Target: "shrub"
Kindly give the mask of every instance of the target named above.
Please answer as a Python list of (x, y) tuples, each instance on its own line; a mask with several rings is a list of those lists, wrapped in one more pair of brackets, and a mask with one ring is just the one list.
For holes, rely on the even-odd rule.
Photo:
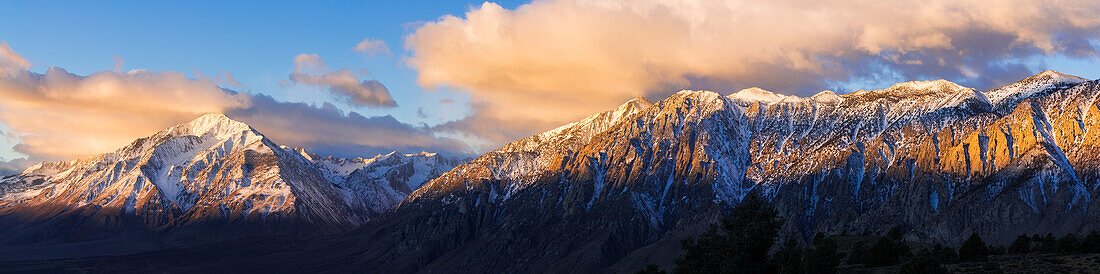
[(959, 262), (959, 256), (957, 252), (953, 249), (949, 247), (946, 247), (940, 244), (936, 244), (930, 251), (937, 257), (938, 262), (943, 263), (955, 263)]
[(1080, 250), (1080, 241), (1076, 234), (1068, 233), (1057, 241), (1055, 253), (1056, 252), (1064, 254), (1078, 253)]
[(644, 268), (643, 269), (636, 272), (634, 273), (637, 274), (664, 274), (668, 273), (665, 270), (661, 270), (658, 265), (653, 264), (649, 264)]
[(895, 265), (899, 263), (902, 256), (909, 254), (909, 248), (903, 241), (896, 241), (887, 236), (879, 237), (871, 247), (866, 249), (859, 247), (854, 251), (849, 263), (854, 264), (863, 264), (869, 266), (884, 266)]
[(942, 266), (940, 260), (939, 262), (937, 256), (933, 251), (925, 249), (921, 251), (911, 260), (901, 266), (900, 273), (925, 274), (931, 274), (948, 273), (948, 271)]
[(1100, 233), (1096, 232), (1097, 231), (1092, 231), (1086, 236), (1082, 242), (1082, 252), (1087, 253), (1100, 253)]

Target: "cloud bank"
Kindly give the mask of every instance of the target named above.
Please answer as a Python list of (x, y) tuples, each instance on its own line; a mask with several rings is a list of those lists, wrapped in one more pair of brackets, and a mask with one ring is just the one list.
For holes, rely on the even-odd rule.
[(355, 156), (371, 156), (396, 150), (407, 152), (427, 151), (460, 154), (468, 152), (465, 144), (457, 140), (435, 136), (430, 128), (402, 123), (391, 116), (365, 117), (355, 112), (345, 112), (328, 103), (318, 106), (301, 103), (280, 102), (266, 95), (254, 95), (247, 107), (234, 108), (226, 110), (226, 115), (253, 126), (280, 144), (302, 146), (326, 155)]
[(19, 140), (14, 151), (27, 155), (25, 159), (0, 159), (0, 169), (19, 169), (41, 161), (68, 160), (113, 151), (139, 138), (210, 112), (225, 113), (231, 118), (246, 122), (278, 143), (294, 146), (303, 146), (321, 154), (348, 156), (371, 156), (396, 149), (406, 152), (425, 150), (449, 153), (467, 153), (469, 149), (457, 140), (437, 137), (427, 128), (405, 124), (389, 116), (365, 117), (353, 112), (344, 112), (329, 103), (319, 106), (297, 103), (280, 102), (268, 96), (237, 92), (219, 87), (216, 82), (228, 82), (240, 85), (226, 73), (224, 81), (200, 76), (196, 79), (188, 78), (182, 73), (135, 70), (127, 72), (104, 71), (85, 76), (70, 73), (61, 68), (51, 67), (44, 73), (29, 72), (30, 64), (5, 43), (0, 42), (0, 103), (0, 119), (11, 131), (0, 131), (3, 138)]
[[(683, 88), (729, 91), (755, 86), (787, 93), (807, 95), (845, 81), (894, 81), (927, 78), (944, 78), (983, 90), (1032, 74), (1036, 68), (1029, 68), (1020, 59), (1048, 55), (1096, 56), (1100, 25), (1100, 2), (1080, 0), (1023, 1), (1019, 0), (851, 1), (599, 0), (537, 0), (510, 10), (489, 2), (473, 8), (461, 17), (446, 16), (422, 25), (406, 38), (406, 47), (413, 53), (407, 62), (418, 71), (421, 86), (457, 88), (470, 92), (489, 112), (482, 117), (506, 121), (536, 120), (560, 124), (611, 108), (637, 95), (657, 99)], [(527, 134), (548, 128), (526, 128)]]
[(294, 58), (295, 69), (289, 77), (292, 82), (307, 85), (322, 87), (341, 98), (351, 105), (356, 106), (381, 107), (393, 107), (397, 106), (386, 87), (380, 82), (376, 80), (367, 80), (359, 81), (351, 70), (347, 69), (332, 71), (328, 70), (323, 60), (316, 54), (300, 54)]

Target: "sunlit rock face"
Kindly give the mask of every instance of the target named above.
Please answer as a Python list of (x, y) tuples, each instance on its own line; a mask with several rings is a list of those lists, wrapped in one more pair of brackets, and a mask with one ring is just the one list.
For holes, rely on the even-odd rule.
[[(1020, 234), (1081, 232), (1097, 228), (1095, 202), (1099, 156), (1097, 82), (1049, 71), (996, 90), (982, 92), (942, 80), (900, 83), (886, 89), (838, 95), (827, 90), (807, 98), (780, 95), (756, 88), (724, 96), (708, 91), (682, 91), (656, 103), (637, 98), (615, 109), (507, 145), (451, 170), (414, 192), (393, 211), (378, 218), (378, 226), (360, 234), (364, 243), (373, 243), (360, 263), (399, 270), (526, 271), (568, 266), (572, 270), (628, 269), (626, 259), (640, 261), (669, 258), (652, 247), (678, 248), (677, 238), (707, 222), (752, 192), (770, 200), (787, 220), (782, 233), (807, 239), (816, 233), (883, 232), (898, 225), (911, 240), (957, 243), (974, 231), (995, 242), (1006, 242)], [(504, 252), (514, 255), (504, 260), (495, 255)]]
[(209, 114), (140, 139), (114, 152), (77, 160), (38, 164), (16, 175), (5, 177), (0, 183), (0, 217), (18, 239), (32, 241), (57, 236), (73, 239), (104, 237), (126, 231), (165, 230), (196, 226), (222, 227), (226, 224), (249, 224), (257, 233), (334, 232), (351, 230), (398, 202), (422, 183), (453, 167), (457, 162), (429, 153), (403, 155), (394, 153), (369, 159), (322, 158), (303, 150), (277, 145), (249, 126), (218, 114)]

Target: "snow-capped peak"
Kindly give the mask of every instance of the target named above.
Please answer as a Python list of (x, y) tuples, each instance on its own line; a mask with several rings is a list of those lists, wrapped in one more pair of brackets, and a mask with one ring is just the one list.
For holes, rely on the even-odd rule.
[(943, 79), (931, 81), (914, 81), (898, 83), (882, 91), (896, 91), (908, 89), (911, 90), (925, 90), (943, 92), (956, 92), (967, 88), (957, 84)]
[(834, 92), (829, 90), (824, 90), (810, 97), (810, 99), (816, 102), (823, 103), (837, 103), (842, 101), (842, 98)]
[(239, 134), (245, 131), (252, 131), (251, 127), (244, 123), (230, 119), (223, 114), (217, 113), (209, 113), (201, 116), (189, 122), (167, 129), (166, 133), (177, 135), (191, 135), (203, 137), (207, 136), (221, 139), (233, 135)]
[(1052, 70), (1046, 70), (1032, 77), (1048, 77), (1052, 79), (1056, 82), (1063, 83), (1081, 83), (1089, 81), (1084, 78), (1077, 76), (1063, 73)]
[(787, 96), (780, 95), (757, 87), (751, 87), (753, 88), (744, 89), (735, 93), (730, 95), (729, 98), (743, 100), (741, 101), (751, 102), (772, 103), (779, 102), (785, 99)]
[(616, 123), (627, 116), (631, 115), (647, 108), (651, 106), (653, 103), (644, 98), (639, 96), (634, 98), (623, 104), (618, 107), (611, 112), (610, 123)]
[(1062, 73), (1051, 70), (1046, 70), (1036, 75), (1029, 77), (1007, 86), (989, 91), (985, 94), (996, 108), (1000, 108), (1003, 106), (1012, 106), (1022, 100), (1051, 90), (1057, 88), (1063, 88), (1080, 84), (1088, 81), (1087, 79), (1080, 77)]

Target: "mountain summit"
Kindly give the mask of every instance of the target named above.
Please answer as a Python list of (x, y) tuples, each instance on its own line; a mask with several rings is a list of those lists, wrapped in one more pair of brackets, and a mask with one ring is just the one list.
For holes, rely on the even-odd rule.
[(170, 230), (199, 226), (248, 225), (279, 233), (298, 231), (330, 232), (351, 230), (403, 199), (411, 190), (454, 166), (455, 161), (427, 153), (403, 155), (395, 153), (370, 159), (321, 158), (304, 150), (279, 146), (251, 127), (220, 114), (206, 114), (189, 122), (171, 127), (112, 152), (78, 160), (37, 164), (20, 173), (0, 179), (0, 218), (15, 231), (18, 239), (31, 240), (62, 234), (72, 237), (99, 237), (102, 231)]

